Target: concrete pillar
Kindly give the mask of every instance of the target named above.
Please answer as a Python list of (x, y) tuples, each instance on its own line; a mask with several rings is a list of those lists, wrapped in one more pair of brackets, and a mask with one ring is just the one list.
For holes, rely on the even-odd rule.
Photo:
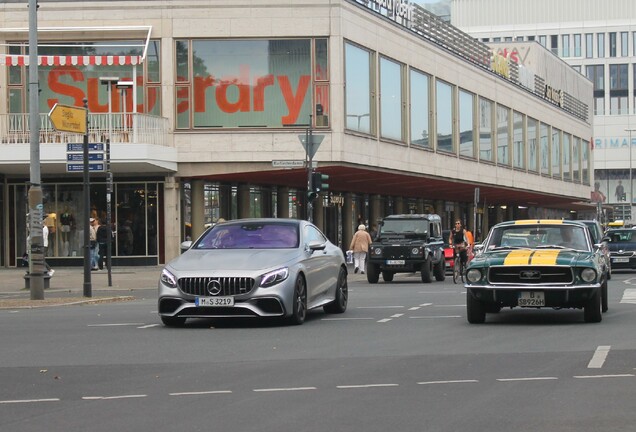
[(385, 216), (383, 206), (383, 201), (381, 195), (372, 195), (370, 198), (370, 205), (369, 224), (372, 224), (381, 219)]
[(289, 187), (279, 187), (277, 195), (277, 218), (289, 218)]
[(343, 238), (342, 241), (344, 250), (348, 249), (350, 242), (354, 233), (353, 228), (354, 220), (356, 218), (353, 199), (351, 193), (344, 193), (344, 204), (342, 210), (342, 234)]
[(394, 210), (395, 214), (404, 214), (409, 212), (405, 210), (405, 201), (403, 197), (395, 197), (394, 200)]
[(506, 221), (514, 220), (514, 209), (513, 207), (509, 205), (506, 210)]
[(219, 184), (219, 203), (220, 207), (219, 212), (219, 217), (228, 220), (232, 219), (232, 186), (227, 184)]
[(166, 263), (180, 254), (180, 244), (183, 239), (181, 237), (181, 229), (183, 225), (181, 218), (180, 193), (180, 184), (174, 176), (169, 176), (165, 178), (164, 189), (164, 200), (163, 204), (164, 214), (164, 224), (163, 228), (164, 236), (163, 255), (160, 247), (159, 252), (159, 256), (160, 264)]
[(191, 181), (191, 232), (192, 240), (197, 239), (202, 234), (205, 229), (204, 200), (204, 181), (196, 179)]
[(238, 218), (247, 218), (251, 217), (250, 207), (251, 203), (250, 190), (250, 185), (246, 184), (240, 184), (238, 187), (238, 203), (237, 201), (238, 209)]

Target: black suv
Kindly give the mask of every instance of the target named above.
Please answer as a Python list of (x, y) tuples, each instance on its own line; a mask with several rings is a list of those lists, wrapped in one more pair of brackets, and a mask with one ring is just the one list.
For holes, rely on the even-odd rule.
[(421, 278), (424, 283), (431, 283), (434, 274), (436, 281), (443, 281), (445, 277), (445, 263), (443, 249), (443, 242), (440, 216), (435, 214), (404, 214), (388, 216), (384, 218), (379, 227), (378, 233), (370, 247), (367, 262), (367, 279), (369, 283), (378, 283), (380, 273), (386, 283), (392, 281), (395, 273), (421, 272)]

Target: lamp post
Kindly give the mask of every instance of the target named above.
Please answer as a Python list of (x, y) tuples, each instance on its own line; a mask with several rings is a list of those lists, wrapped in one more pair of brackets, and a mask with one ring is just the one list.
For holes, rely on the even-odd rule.
[(633, 193), (633, 189), (632, 176), (633, 178), (632, 169), (632, 132), (636, 131), (636, 128), (628, 128), (624, 131), (628, 132), (629, 136), (628, 140), (629, 156), (629, 190), (630, 196), (629, 194), (630, 200), (630, 221), (633, 219), (631, 214), (632, 214)]
[(118, 77), (100, 77), (100, 83), (107, 86), (108, 104), (108, 138), (106, 141), (106, 161), (107, 183), (107, 192), (106, 196), (107, 200), (107, 214), (106, 218), (107, 234), (107, 251), (106, 264), (108, 276), (108, 287), (112, 286), (112, 274), (111, 270), (112, 264), (112, 218), (111, 213), (113, 185), (111, 168), (110, 165), (110, 147), (112, 135), (112, 86), (120, 81)]

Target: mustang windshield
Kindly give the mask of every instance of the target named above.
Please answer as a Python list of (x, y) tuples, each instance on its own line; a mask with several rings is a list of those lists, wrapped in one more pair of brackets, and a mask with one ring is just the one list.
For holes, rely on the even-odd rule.
[(514, 225), (502, 226), (494, 229), (489, 238), (485, 249), (489, 250), (500, 248), (568, 248), (589, 251), (590, 247), (586, 236), (584, 227), (569, 225), (543, 225)]
[(297, 248), (299, 243), (298, 226), (290, 224), (249, 223), (242, 224), (219, 224), (205, 234), (194, 247), (194, 249), (268, 249)]

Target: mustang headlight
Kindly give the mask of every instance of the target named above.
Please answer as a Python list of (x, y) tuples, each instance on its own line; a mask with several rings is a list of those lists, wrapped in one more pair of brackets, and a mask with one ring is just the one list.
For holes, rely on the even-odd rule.
[(466, 277), (469, 283), (475, 283), (481, 280), (482, 274), (480, 270), (475, 268), (468, 270), (466, 274)]
[(591, 268), (586, 268), (581, 271), (581, 276), (582, 280), (589, 283), (595, 281), (597, 276), (597, 274), (595, 270)]
[(289, 271), (287, 267), (285, 267), (273, 271), (263, 275), (261, 280), (260, 287), (269, 287), (279, 283), (287, 279), (289, 275)]
[(168, 286), (172, 288), (177, 288), (177, 281), (174, 275), (167, 270), (163, 268), (160, 278), (161, 282)]

